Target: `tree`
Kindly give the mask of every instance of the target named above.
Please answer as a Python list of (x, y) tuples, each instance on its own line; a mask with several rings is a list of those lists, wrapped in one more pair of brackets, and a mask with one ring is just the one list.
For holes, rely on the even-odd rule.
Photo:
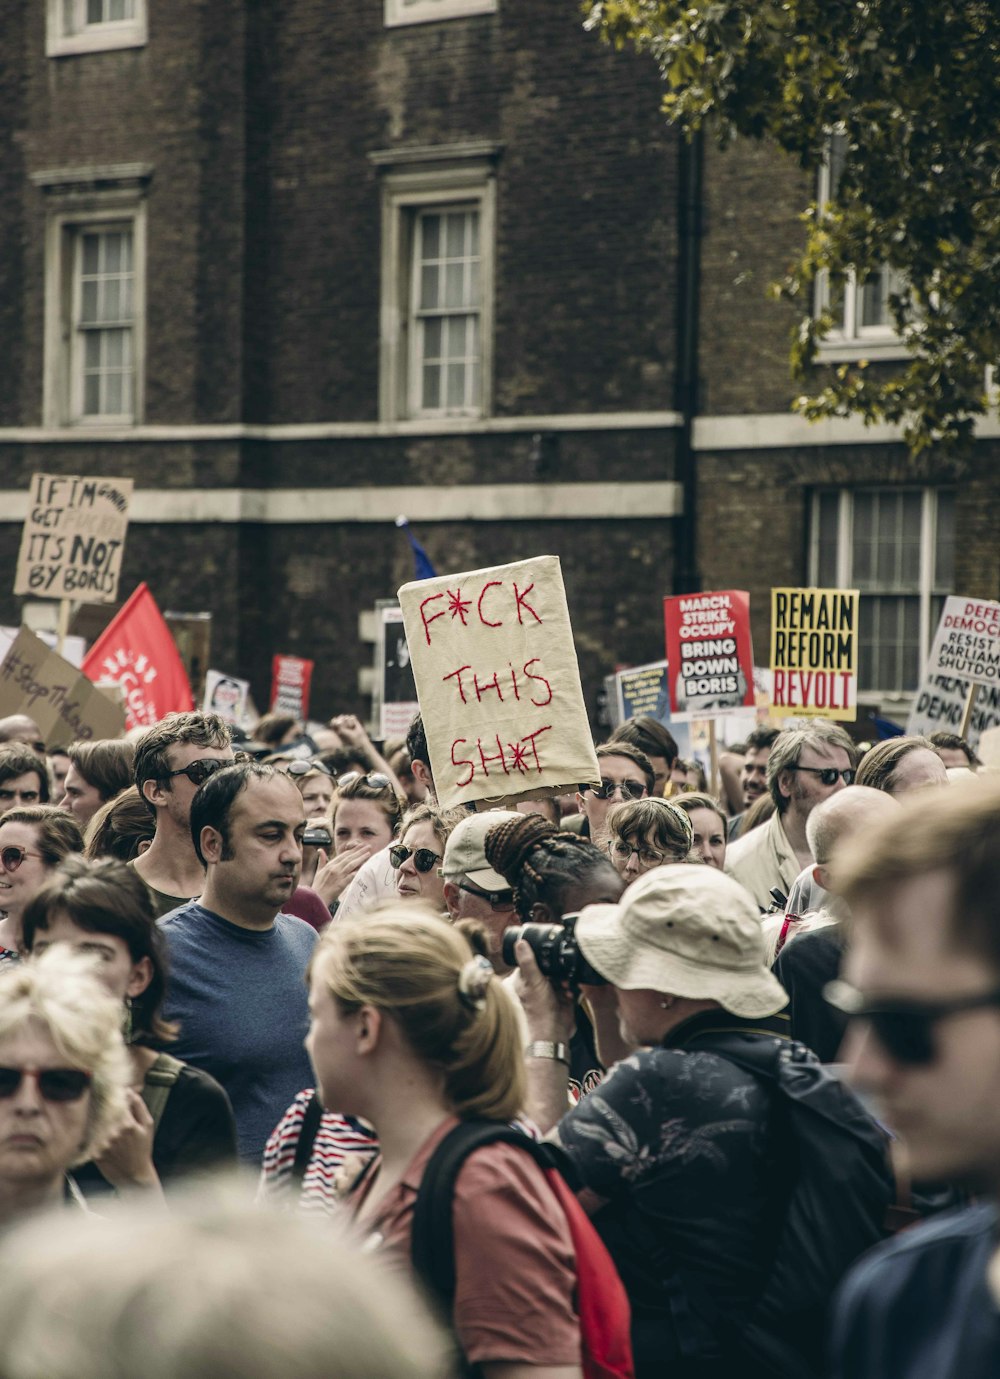
[[(689, 135), (708, 122), (723, 146), (738, 136), (771, 141), (808, 169), (820, 169), (832, 130), (843, 132), (844, 167), (830, 200), (805, 210), (803, 255), (775, 290), (802, 312), (790, 347), (793, 377), (813, 392), (796, 400), (796, 408), (810, 418), (860, 414), (867, 423), (900, 422), (912, 452), (943, 442), (953, 447), (972, 441), (976, 419), (992, 409), (985, 382), (987, 366), (1000, 363), (1000, 21), (996, 0), (597, 0), (586, 24), (617, 46), (631, 45), (654, 56), (666, 84), (662, 110)], [(817, 346), (834, 324), (829, 313), (813, 316), (814, 289), (819, 273), (827, 273), (832, 290), (843, 286), (852, 268), (861, 282), (885, 264), (898, 272), (888, 306), (910, 356), (900, 364), (875, 368), (862, 361), (817, 374)]]

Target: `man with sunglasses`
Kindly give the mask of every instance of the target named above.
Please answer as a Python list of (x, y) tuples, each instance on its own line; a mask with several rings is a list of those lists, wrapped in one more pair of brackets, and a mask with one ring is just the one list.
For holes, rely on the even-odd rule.
[(605, 848), (609, 837), (605, 819), (612, 805), (654, 794), (656, 774), (647, 755), (628, 741), (609, 741), (596, 748), (601, 778), (601, 785), (581, 784), (576, 797), (577, 804), (584, 822), (579, 831), (601, 848)]
[(451, 919), (474, 919), (483, 925), (487, 934), (490, 961), (497, 973), (506, 974), (511, 970), (502, 959), (502, 940), (504, 928), (516, 922), (513, 893), (508, 882), (490, 866), (485, 854), (485, 836), (495, 824), (520, 818), (518, 813), (502, 810), (490, 810), (469, 815), (454, 828), (448, 838), (441, 867), (441, 874), (444, 880), (444, 897)]
[(815, 719), (804, 726), (785, 729), (773, 740), (765, 776), (776, 809), (769, 820), (733, 842), (727, 849), (725, 871), (746, 888), (763, 911), (773, 903), (772, 888), (787, 897), (796, 878), (813, 860), (806, 834), (806, 822), (814, 807), (854, 781), (857, 751), (851, 738), (839, 724)]
[(193, 846), (190, 829), (190, 809), (196, 790), (212, 773), (234, 763), (230, 727), (219, 715), (188, 712), (170, 714), (140, 737), (135, 746), (135, 782), (141, 795), (156, 821), (156, 833), (148, 850), (131, 863), (149, 888), (159, 917), (201, 894), (205, 878), (204, 868)]
[(1000, 1264), (996, 1199), (1000, 1184), (1000, 784), (978, 781), (901, 803), (896, 815), (855, 845), (843, 862), (840, 881), (853, 916), (843, 982), (828, 990), (828, 996), (851, 1020), (843, 1053), (855, 1083), (872, 1097), (885, 1122), (899, 1135), (908, 1173), (915, 1179), (961, 1183), (981, 1198), (975, 1205), (936, 1218), (869, 1255), (847, 1280), (836, 1313), (831, 1374), (837, 1379), (963, 1379), (1000, 1373)]

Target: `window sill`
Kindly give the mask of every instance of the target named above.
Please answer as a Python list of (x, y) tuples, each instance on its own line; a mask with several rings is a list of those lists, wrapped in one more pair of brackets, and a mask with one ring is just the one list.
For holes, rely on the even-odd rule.
[(130, 24), (117, 28), (106, 26), (95, 26), (93, 31), (84, 31), (76, 34), (51, 37), (47, 40), (46, 55), (51, 58), (74, 56), (146, 46), (147, 40), (146, 24)]
[(495, 13), (498, 7), (498, 0), (408, 0), (385, 0), (384, 15), (385, 28), (399, 27)]
[(828, 339), (817, 346), (815, 362), (820, 364), (858, 361), (863, 359), (872, 362), (902, 360), (911, 356), (906, 344), (897, 338), (887, 339), (870, 339), (858, 338), (851, 340)]

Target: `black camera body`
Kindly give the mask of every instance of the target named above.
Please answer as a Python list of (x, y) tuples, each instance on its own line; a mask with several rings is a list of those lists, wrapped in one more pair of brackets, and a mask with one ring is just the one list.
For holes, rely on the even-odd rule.
[(607, 985), (607, 980), (594, 969), (582, 953), (575, 936), (576, 914), (565, 915), (561, 924), (532, 923), (505, 928), (502, 940), (502, 957), (507, 966), (513, 968), (517, 966), (514, 948), (517, 941), (522, 938), (531, 947), (540, 971), (554, 986)]

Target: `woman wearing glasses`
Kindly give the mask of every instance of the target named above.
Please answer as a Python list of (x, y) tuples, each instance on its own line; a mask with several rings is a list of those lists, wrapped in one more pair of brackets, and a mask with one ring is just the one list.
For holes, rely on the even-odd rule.
[(128, 1115), (128, 1062), (120, 1030), (121, 1008), (92, 975), (92, 963), (68, 952), (53, 952), (36, 961), (15, 965), (0, 973), (0, 1229), (25, 1214), (67, 1201), (83, 1203), (67, 1172), (73, 1165), (86, 1161)]
[(396, 872), (396, 895), (402, 901), (419, 900), (442, 914), (447, 908), (444, 893), (444, 882), (440, 872), (447, 840), (452, 830), (465, 815), (460, 811), (446, 811), (425, 803), (411, 808), (404, 817), (399, 843), (390, 849), (390, 861)]
[(672, 801), (651, 797), (617, 805), (608, 812), (607, 821), (610, 835), (607, 847), (613, 866), (627, 883), (655, 867), (666, 863), (687, 861), (693, 845), (694, 835), (691, 821), (686, 813)]
[(83, 851), (83, 838), (76, 820), (65, 811), (49, 806), (27, 806), (9, 810), (0, 817), (0, 909), (5, 914), (0, 923), (0, 964), (16, 960), (22, 946), (21, 925), (26, 906), (62, 860), (68, 855)]
[(33, 955), (42, 955), (55, 947), (67, 946), (96, 958), (98, 980), (118, 1002), (128, 1053), (131, 1087), (141, 1096), (115, 1138), (95, 1162), (86, 1163), (74, 1176), (86, 1196), (106, 1194), (112, 1189), (169, 1187), (192, 1174), (236, 1165), (236, 1130), (227, 1093), (210, 1075), (157, 1050), (176, 1038), (176, 1026), (165, 1022), (160, 1013), (167, 982), (166, 957), (147, 888), (132, 868), (119, 861), (68, 858), (28, 904), (23, 919), (24, 948)]

